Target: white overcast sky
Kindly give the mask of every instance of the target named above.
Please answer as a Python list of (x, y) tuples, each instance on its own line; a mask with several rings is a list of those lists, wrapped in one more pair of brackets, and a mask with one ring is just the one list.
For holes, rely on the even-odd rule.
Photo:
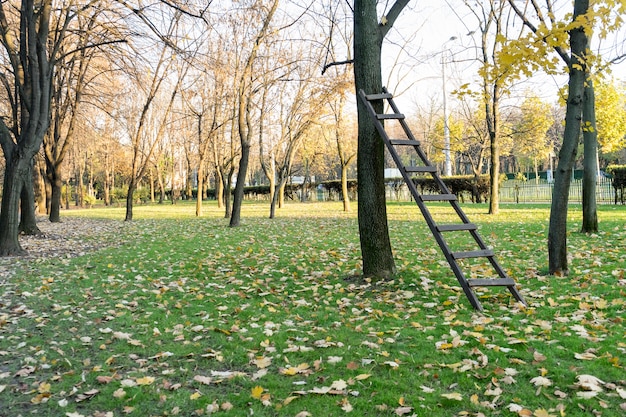
[[(467, 7), (459, 0), (420, 2), (412, 1), (396, 23), (394, 36), (385, 43), (384, 52), (384, 84), (394, 92), (403, 106), (427, 103), (442, 95), (442, 54), (446, 55), (446, 62), (451, 61), (446, 65), (447, 81), (446, 85), (448, 92), (462, 84), (471, 81), (476, 75), (477, 65), (470, 59), (475, 56), (474, 39), (479, 40), (477, 36), (470, 33), (479, 27)], [(566, 76), (556, 78), (539, 75), (533, 79), (525, 81), (516, 86), (516, 94), (523, 94), (524, 91), (531, 90), (540, 96), (545, 102), (555, 103), (557, 99), (556, 92), (568, 81)], [(626, 82), (626, 62), (613, 66), (613, 77)], [(622, 46), (622, 53), (626, 53), (624, 49), (625, 30), (616, 38)], [(571, 12), (571, 1), (562, 1), (563, 12)], [(401, 48), (403, 56), (392, 73), (391, 69)], [(612, 46), (617, 42), (613, 39), (604, 42), (605, 50)], [(450, 106), (454, 106), (454, 98), (449, 96)], [(454, 10), (446, 4), (450, 3), (454, 5)], [(616, 56), (614, 52), (608, 56)], [(389, 74), (396, 75), (389, 78)]]

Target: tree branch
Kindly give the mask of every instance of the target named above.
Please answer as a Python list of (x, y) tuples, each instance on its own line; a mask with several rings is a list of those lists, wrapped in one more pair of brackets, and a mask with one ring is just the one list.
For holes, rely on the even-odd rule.
[(386, 16), (381, 19), (381, 23), (379, 24), (380, 32), (380, 40), (382, 41), (393, 25), (404, 8), (406, 7), (410, 0), (396, 0)]
[(323, 76), (325, 73), (330, 67), (335, 66), (342, 65), (353, 64), (354, 62), (353, 58), (348, 60), (332, 62), (328, 64), (324, 65), (324, 66), (321, 73)]

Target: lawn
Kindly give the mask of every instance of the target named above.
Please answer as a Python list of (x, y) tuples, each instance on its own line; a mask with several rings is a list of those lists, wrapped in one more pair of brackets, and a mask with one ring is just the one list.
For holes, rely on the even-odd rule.
[(484, 312), (474, 312), (446, 263), (415, 205), (406, 203), (389, 204), (390, 231), (399, 273), (393, 281), (378, 283), (360, 278), (360, 256), (356, 215), (343, 213), (338, 203), (289, 204), (270, 221), (267, 203), (247, 203), (242, 211), (242, 227), (230, 229), (221, 209), (205, 202), (205, 217), (196, 218), (193, 204), (136, 206), (134, 222), (124, 223), (121, 207), (62, 212), (75, 228), (81, 218), (103, 225), (101, 232), (83, 230), (80, 239), (93, 249), (72, 256), (1, 260), (0, 272), (0, 416), (186, 416), (215, 414), (219, 416), (547, 416), (618, 416), (626, 414), (625, 330), (626, 206), (600, 206), (600, 233), (589, 236), (580, 234), (581, 208), (571, 207), (568, 242), (572, 265), (569, 276), (546, 277), (548, 205), (504, 205), (498, 216), (488, 216), (484, 205), (463, 206), (487, 242), (494, 247), (504, 268), (516, 279), (529, 307), (517, 305), (505, 288), (479, 289)]

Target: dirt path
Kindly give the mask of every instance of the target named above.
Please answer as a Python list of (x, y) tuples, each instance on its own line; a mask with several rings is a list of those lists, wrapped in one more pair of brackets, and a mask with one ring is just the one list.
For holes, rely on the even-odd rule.
[(36, 262), (51, 258), (70, 258), (83, 255), (101, 248), (123, 243), (120, 239), (124, 235), (123, 231), (128, 228), (128, 224), (119, 220), (92, 219), (86, 218), (64, 218), (61, 223), (51, 223), (45, 218), (40, 218), (37, 224), (43, 235), (37, 236), (19, 236), (20, 244), (28, 253), (23, 256), (0, 258), (0, 283), (13, 274), (24, 263)]

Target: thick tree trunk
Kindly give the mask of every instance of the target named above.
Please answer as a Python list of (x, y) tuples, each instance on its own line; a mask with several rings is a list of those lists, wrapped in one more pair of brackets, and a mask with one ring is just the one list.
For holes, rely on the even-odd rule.
[(47, 186), (46, 181), (45, 166), (45, 162), (42, 157), (37, 156), (35, 157), (34, 176), (34, 183), (33, 181), (35, 195), (36, 207), (35, 211), (39, 214), (45, 214), (49, 213), (49, 203), (48, 196), (46, 188)]
[[(25, 252), (19, 243), (19, 206), (21, 198), (22, 189), (29, 171), (29, 167), (30, 161), (25, 158), (9, 157), (6, 161), (2, 201), (0, 208), (0, 256), (23, 255)], [(17, 155), (17, 151), (12, 153)]]
[[(385, 194), (384, 171), (384, 144), (363, 104), (357, 99), (358, 123), (358, 145), (357, 158), (358, 180), (358, 219), (364, 276), (387, 279), (394, 275), (396, 271), (388, 230)], [(381, 49), (383, 38), (380, 31), (376, 10), (377, 0), (363, 0), (354, 2), (354, 63), (355, 85), (357, 92), (362, 88), (367, 94), (382, 93), (381, 57)], [(373, 102), (376, 113), (383, 113), (383, 101)]]
[[(567, 224), (568, 202), (572, 171), (577, 154), (580, 131), (584, 92), (585, 75), (584, 68), (586, 64), (582, 60), (588, 45), (588, 39), (582, 27), (570, 30), (571, 62), (569, 66), (569, 79), (563, 142), (559, 155), (559, 160), (554, 175), (554, 184), (551, 207), (548, 237), (549, 274), (564, 275), (568, 273), (567, 248)], [(589, 0), (575, 0), (574, 7), (574, 19), (587, 12), (589, 5)]]
[(241, 213), (241, 208), (244, 197), (244, 190), (247, 173), (248, 163), (249, 165), (250, 144), (242, 141), (241, 154), (237, 179), (234, 192), (232, 212), (230, 218), (230, 227), (236, 227), (240, 225)]
[(20, 218), (19, 231), (26, 235), (40, 235), (41, 232), (37, 225), (35, 210), (35, 196), (33, 184), (33, 166), (34, 162), (32, 158), (28, 166), (28, 171), (25, 178), (23, 179), (24, 183), (21, 190), (20, 205)]
[(581, 233), (596, 233), (598, 229), (597, 204), (596, 197), (597, 171), (597, 135), (595, 111), (595, 96), (592, 78), (587, 77), (584, 90), (584, 100), (582, 112), (583, 118), (584, 163), (582, 204), (583, 214)]
[(49, 219), (50, 222), (56, 223), (60, 222), (60, 211), (62, 195), (62, 181), (57, 178), (51, 184), (51, 201)]
[(46, 158), (46, 168), (47, 172), (46, 174), (51, 187), (51, 194), (49, 216), (49, 221), (55, 223), (61, 222), (60, 221), (61, 193), (63, 184), (58, 167)]

